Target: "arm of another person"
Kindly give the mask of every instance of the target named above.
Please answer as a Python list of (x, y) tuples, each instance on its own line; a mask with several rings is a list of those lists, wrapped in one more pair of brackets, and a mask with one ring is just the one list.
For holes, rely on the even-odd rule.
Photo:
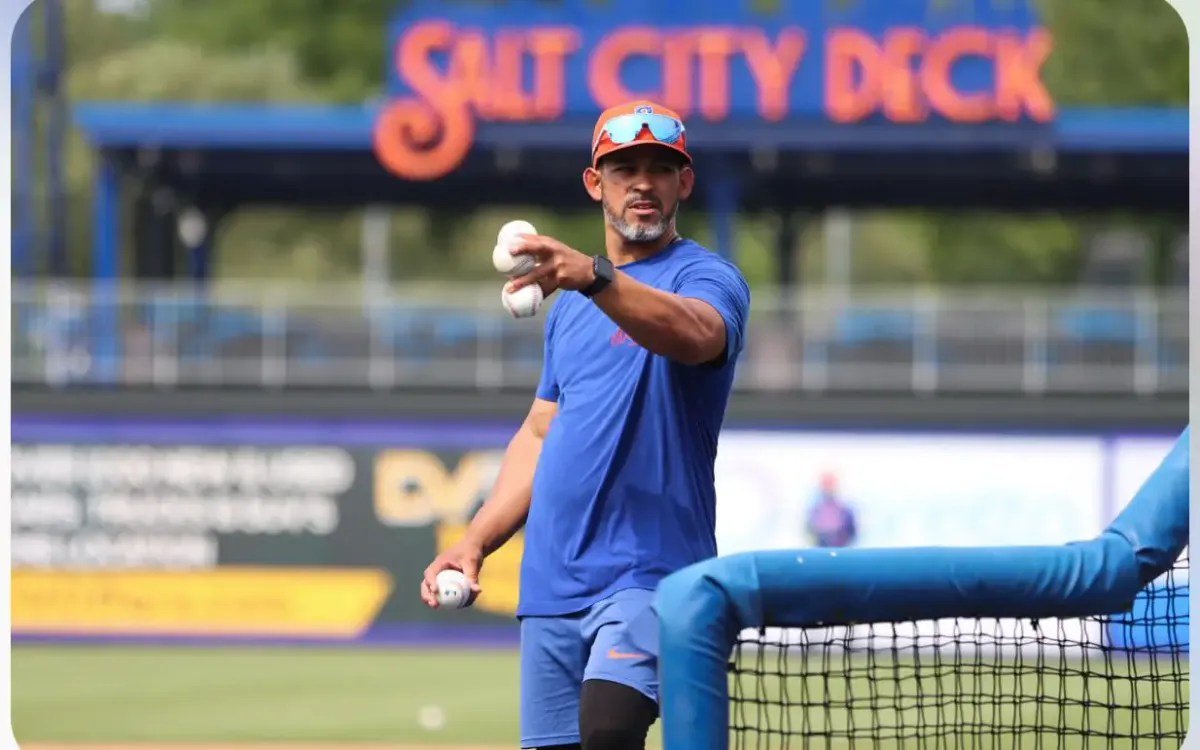
[(685, 365), (721, 363), (738, 355), (741, 350), (750, 301), (749, 289), (743, 277), (732, 265), (714, 258), (710, 261), (698, 263), (683, 274), (676, 293), (649, 286), (618, 270), (608, 287), (593, 297), (594, 303), (637, 343), (649, 351)]

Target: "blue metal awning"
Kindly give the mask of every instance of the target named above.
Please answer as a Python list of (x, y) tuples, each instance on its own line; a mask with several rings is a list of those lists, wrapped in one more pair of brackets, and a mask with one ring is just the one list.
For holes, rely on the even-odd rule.
[[(860, 150), (882, 152), (917, 149), (940, 151), (1049, 149), (1069, 152), (1188, 153), (1188, 116), (1186, 108), (1075, 108), (1062, 108), (1052, 125), (1008, 124), (960, 125), (937, 123), (914, 125), (874, 123), (843, 125), (824, 120), (800, 119), (781, 123), (757, 122), (689, 123), (689, 132), (696, 149)], [(370, 150), (378, 105), (226, 104), (86, 102), (73, 107), (74, 122), (93, 145), (103, 149), (165, 148), (169, 149), (326, 151)], [(564, 120), (550, 123), (479, 123), (476, 143), (486, 148), (584, 148), (592, 124)]]

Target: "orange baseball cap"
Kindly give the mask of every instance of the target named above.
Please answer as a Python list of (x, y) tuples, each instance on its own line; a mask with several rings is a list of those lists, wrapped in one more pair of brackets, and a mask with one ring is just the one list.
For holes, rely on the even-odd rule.
[[(634, 145), (653, 144), (668, 148), (682, 155), (690, 165), (692, 158), (686, 149), (686, 135), (681, 118), (673, 111), (649, 101), (639, 100), (621, 104), (607, 109), (600, 115), (593, 132), (592, 165), (596, 166), (601, 157)], [(615, 118), (629, 117), (623, 132), (615, 136), (607, 131), (607, 127)], [(654, 131), (666, 125), (668, 120), (673, 120), (677, 127), (672, 134), (661, 133), (656, 135)], [(632, 122), (639, 114), (648, 117), (641, 125)], [(662, 140), (668, 137), (673, 140)]]

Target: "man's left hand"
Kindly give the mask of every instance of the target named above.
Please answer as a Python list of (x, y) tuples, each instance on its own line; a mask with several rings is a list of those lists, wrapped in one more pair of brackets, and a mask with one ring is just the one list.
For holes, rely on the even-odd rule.
[(538, 235), (522, 235), (513, 244), (511, 251), (513, 255), (526, 254), (533, 255), (538, 265), (532, 272), (512, 279), (509, 283), (510, 292), (536, 282), (547, 296), (557, 289), (576, 290), (586, 288), (594, 281), (593, 258), (550, 237)]

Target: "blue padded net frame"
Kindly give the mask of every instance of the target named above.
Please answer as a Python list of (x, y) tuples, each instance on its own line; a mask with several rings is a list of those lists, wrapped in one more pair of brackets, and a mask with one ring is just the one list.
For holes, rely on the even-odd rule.
[[(664, 750), (724, 750), (728, 748), (875, 748), (1180, 747), (1187, 727), (1187, 595), (1185, 550), (1188, 538), (1189, 427), (1119, 517), (1095, 539), (1058, 546), (765, 551), (739, 554), (705, 561), (671, 575), (659, 586), (656, 602)], [(1062, 627), (1083, 617), (1102, 636), (1091, 638)], [(912, 627), (917, 620), (934, 627), (918, 633)]]

